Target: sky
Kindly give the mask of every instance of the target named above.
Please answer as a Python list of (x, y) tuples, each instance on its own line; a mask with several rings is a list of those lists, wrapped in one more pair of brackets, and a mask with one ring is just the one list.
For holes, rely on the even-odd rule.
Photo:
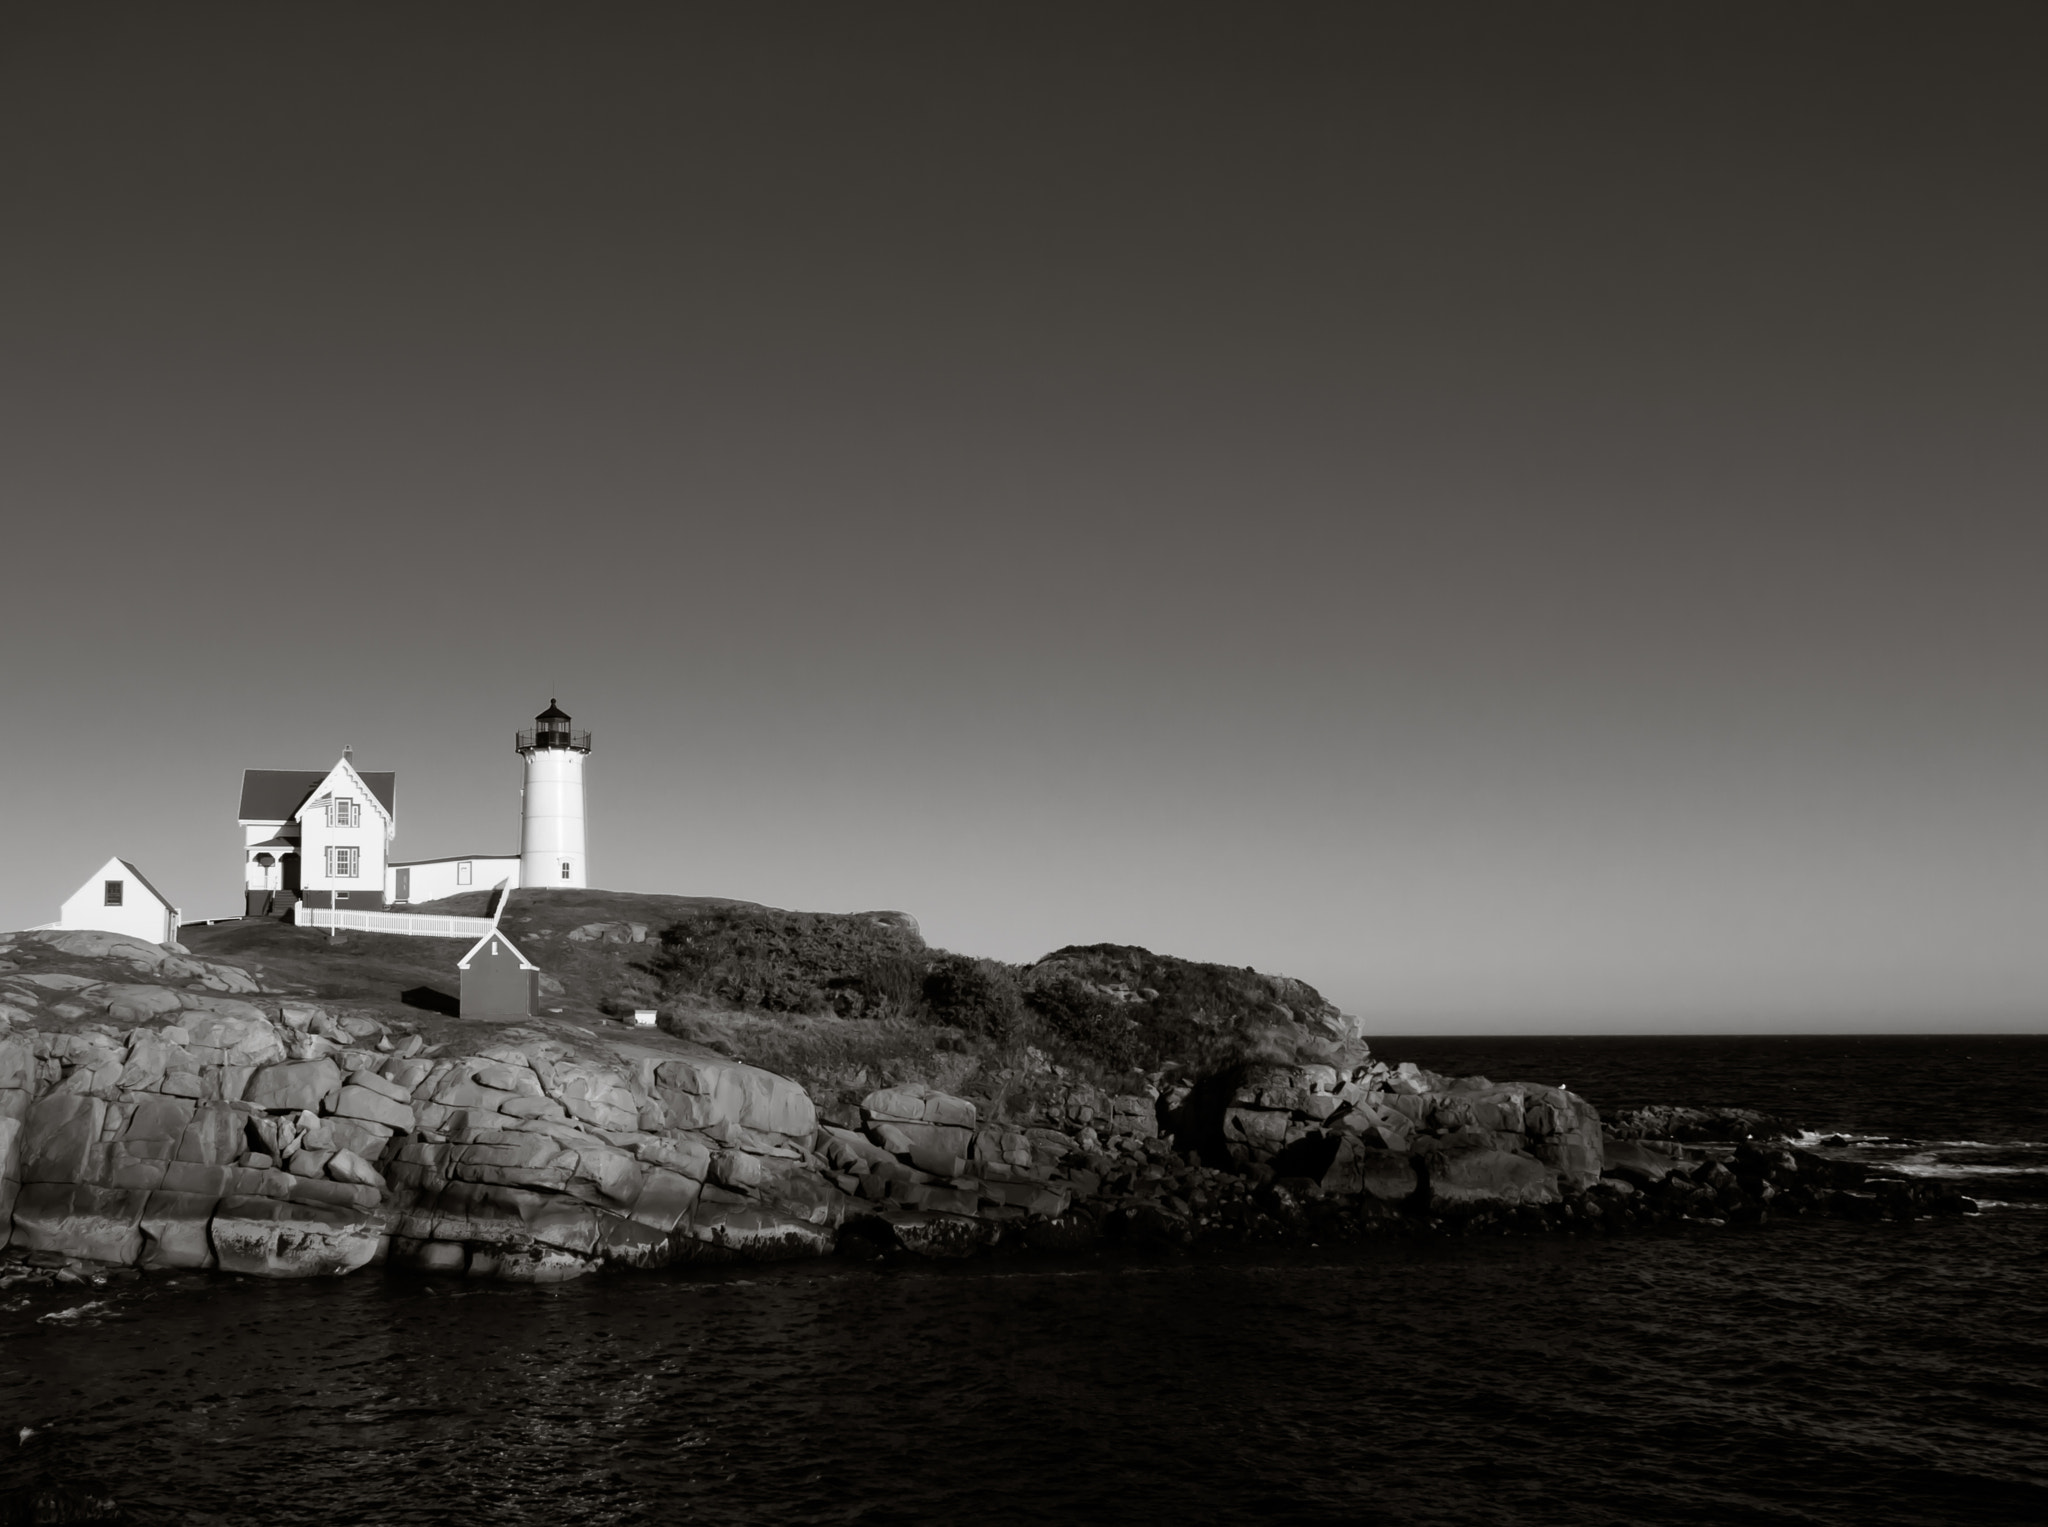
[(0, 28), (0, 927), (39, 923), (111, 853), (132, 859), (193, 918), (236, 913), (244, 767), (395, 769), (401, 858), (516, 849), (519, 771), (511, 734), (554, 697), (596, 736), (588, 770), (592, 883), (818, 910), (907, 909), (934, 945), (1017, 961), (1100, 940), (1300, 976), (1383, 1033), (2048, 1029), (2048, 495), (2048, 22), (2037, 5), (1389, 5), (129, 6), (9, 5)]

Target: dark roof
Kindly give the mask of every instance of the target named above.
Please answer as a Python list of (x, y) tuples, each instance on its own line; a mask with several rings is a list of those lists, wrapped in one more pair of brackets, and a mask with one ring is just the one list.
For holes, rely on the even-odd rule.
[(407, 868), (435, 864), (482, 860), (501, 861), (521, 859), (521, 855), (516, 851), (508, 853), (479, 853), (452, 855), (413, 861), (386, 861), (389, 868)]
[(567, 722), (572, 718), (565, 712), (560, 710), (555, 699), (551, 698), (549, 707), (535, 718), (536, 722), (557, 721)]
[[(332, 770), (271, 770), (245, 769), (238, 819), (250, 821), (288, 821)], [(360, 772), (361, 777), (389, 813), (395, 817), (395, 772)]]
[(167, 907), (173, 907), (168, 898), (162, 894), (132, 862), (124, 860), (118, 861), (161, 903)]

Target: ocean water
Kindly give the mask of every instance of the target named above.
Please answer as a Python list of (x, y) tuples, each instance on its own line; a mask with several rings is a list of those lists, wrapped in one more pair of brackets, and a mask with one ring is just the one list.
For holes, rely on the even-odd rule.
[(1606, 1109), (1653, 1101), (1757, 1106), (1794, 1116), (1842, 1153), (1957, 1182), (1989, 1205), (1979, 1217), (1905, 1224), (1798, 1223), (1581, 1237), (1394, 1239), (1357, 1248), (1217, 1256), (1097, 1254), (878, 1267), (837, 1263), (602, 1278), (547, 1289), (475, 1286), (393, 1276), (283, 1285), (196, 1275), (22, 1293), (0, 1303), (0, 1521), (27, 1520), (25, 1499), (113, 1500), (127, 1521), (174, 1523), (721, 1523), (1080, 1522), (1908, 1524), (2048, 1522), (2048, 1038), (1975, 1039), (1382, 1041), (1380, 1052), (1445, 1070), (1570, 1084)]

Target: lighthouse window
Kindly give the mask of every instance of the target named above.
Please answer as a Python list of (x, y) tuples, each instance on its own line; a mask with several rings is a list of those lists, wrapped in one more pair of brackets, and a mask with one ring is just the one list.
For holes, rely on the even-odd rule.
[(124, 890), (125, 882), (120, 880), (109, 880), (104, 883), (104, 906), (118, 907), (124, 905)]
[(571, 872), (571, 867), (569, 862), (565, 861), (561, 865), (561, 878), (566, 879), (570, 878)]

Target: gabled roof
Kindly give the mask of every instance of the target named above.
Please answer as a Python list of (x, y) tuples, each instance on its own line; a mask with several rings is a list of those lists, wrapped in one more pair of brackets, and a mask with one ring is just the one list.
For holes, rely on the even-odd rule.
[(371, 808), (385, 820), (387, 840), (395, 834), (395, 816), (354, 768), (349, 759), (345, 756), (324, 775), (315, 795), (300, 804), (294, 813), (294, 819), (303, 821), (318, 803), (337, 795), (355, 796), (359, 792), (370, 797)]
[(481, 863), (506, 863), (519, 861), (521, 856), (518, 852), (502, 853), (459, 854), (421, 860), (403, 861), (388, 861), (388, 868), (411, 868), (434, 864), (461, 862), (465, 861)]
[[(300, 807), (328, 777), (332, 770), (273, 770), (245, 769), (238, 819), (253, 822), (291, 820)], [(395, 816), (395, 772), (374, 772), (357, 775), (385, 809), (387, 816)]]
[(494, 926), (457, 963), (457, 970), (467, 970), (475, 958), (494, 940), (502, 941), (507, 950), (518, 960), (523, 970), (539, 970), (500, 929)]
[(74, 896), (93, 887), (98, 882), (117, 877), (116, 872), (125, 872), (126, 877), (131, 877), (153, 896), (164, 908), (176, 911), (175, 907), (163, 893), (154, 886), (141, 871), (130, 862), (116, 856), (107, 861), (74, 892)]
[(152, 895), (167, 908), (176, 910), (174, 906), (162, 892), (156, 888), (140, 870), (129, 861), (119, 860), (118, 862)]

